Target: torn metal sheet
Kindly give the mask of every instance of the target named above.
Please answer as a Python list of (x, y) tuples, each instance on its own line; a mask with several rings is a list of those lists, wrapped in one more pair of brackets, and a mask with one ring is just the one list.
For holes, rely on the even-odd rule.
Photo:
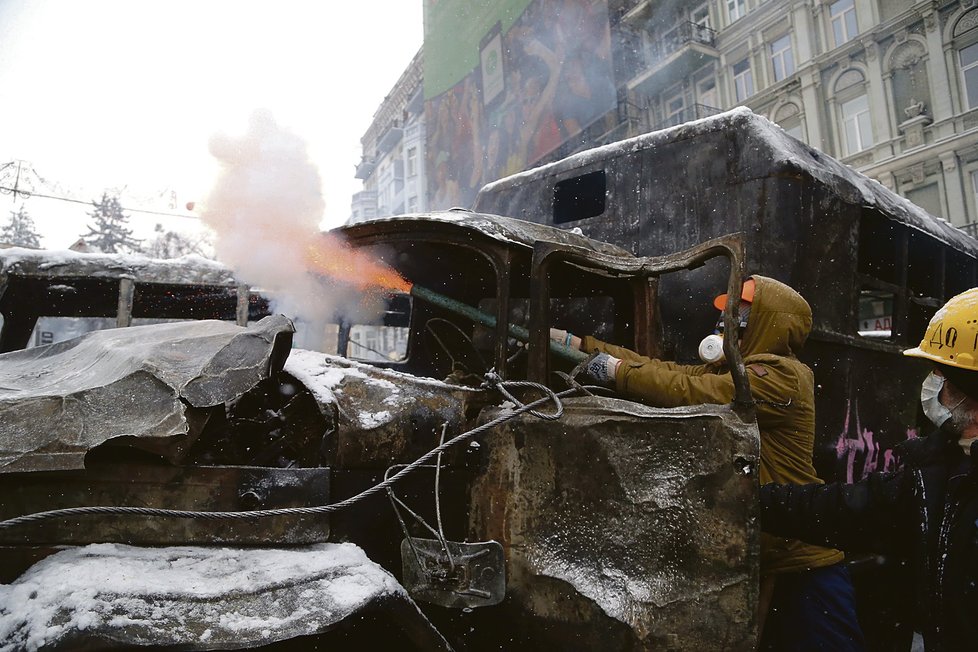
[(188, 650), (238, 649), (327, 632), (344, 621), (371, 612), (379, 615), (420, 649), (445, 650), (449, 646), (419, 610), (393, 576), (371, 560), (354, 544), (344, 543), (285, 549), (256, 549), (184, 547), (145, 548), (112, 544), (98, 544), (64, 551), (43, 560), (10, 585), (0, 585), (0, 641), (14, 649), (85, 649), (149, 645)]
[(274, 314), (247, 328), (220, 321), (183, 322), (98, 331), (61, 343), (0, 355), (0, 472), (84, 469), (84, 456), (90, 449), (117, 437), (137, 438), (140, 443), (128, 442), (172, 457), (182, 448), (178, 441), (168, 441), (161, 451), (155, 444), (193, 434), (191, 408), (206, 408), (232, 400), (282, 368), (294, 328), (289, 318)]
[[(490, 431), (484, 437), (487, 470), (472, 484), (469, 540), (498, 540), (506, 553), (507, 598), (514, 630), (531, 614), (546, 612), (552, 628), (539, 631), (532, 643), (538, 649), (605, 649), (613, 639), (615, 649), (755, 650), (758, 575), (757, 476), (759, 437), (756, 423), (742, 421), (728, 406), (702, 405), (665, 409), (649, 407), (617, 399), (592, 397), (566, 399), (564, 414), (557, 423), (522, 416)], [(482, 419), (498, 417), (497, 411), (486, 410)]]

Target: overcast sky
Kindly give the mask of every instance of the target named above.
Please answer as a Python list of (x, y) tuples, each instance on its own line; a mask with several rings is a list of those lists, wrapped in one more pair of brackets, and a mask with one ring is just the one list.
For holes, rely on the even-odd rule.
[[(199, 201), (207, 195), (217, 170), (207, 146), (212, 135), (243, 133), (254, 110), (267, 109), (279, 124), (305, 140), (322, 178), (326, 208), (322, 228), (339, 225), (349, 216), (351, 195), (361, 187), (352, 174), (361, 154), (359, 140), (381, 102), (422, 44), (422, 0), (373, 0), (365, 2), (282, 0), (0, 0), (0, 164), (24, 160), (46, 183), (34, 182), (34, 192), (90, 201), (107, 189), (123, 189), (122, 206), (167, 212), (176, 193), (176, 213), (185, 213), (186, 201)], [(33, 197), (24, 205), (41, 230), (46, 248), (65, 248), (84, 232), (90, 206)], [(137, 235), (148, 236), (156, 222), (192, 231), (197, 221), (131, 212)], [(0, 194), (0, 225), (21, 205), (8, 194)], [(11, 177), (0, 174), (0, 185), (9, 186)]]

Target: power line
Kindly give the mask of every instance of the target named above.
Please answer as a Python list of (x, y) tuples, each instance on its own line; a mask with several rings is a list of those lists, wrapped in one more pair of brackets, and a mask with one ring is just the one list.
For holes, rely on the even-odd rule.
[[(21, 189), (0, 186), (0, 192), (23, 195), (29, 197), (37, 197), (86, 205), (93, 206), (94, 202), (74, 199), (21, 190)], [(172, 217), (177, 217), (191, 219), (199, 219), (197, 215), (172, 213), (142, 209), (129, 208), (120, 206), (120, 210), (127, 211), (133, 213), (140, 213)]]

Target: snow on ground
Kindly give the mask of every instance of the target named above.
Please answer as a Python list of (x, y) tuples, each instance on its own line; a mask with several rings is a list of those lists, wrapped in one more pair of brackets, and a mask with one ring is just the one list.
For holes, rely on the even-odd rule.
[(292, 549), (248, 549), (185, 547), (146, 548), (115, 544), (96, 544), (64, 550), (37, 563), (10, 585), (0, 585), (0, 650), (33, 650), (96, 632), (130, 644), (149, 643), (182, 646), (206, 646), (225, 639), (240, 645), (252, 641), (267, 642), (320, 632), (378, 597), (406, 592), (388, 572), (367, 558), (358, 546), (349, 543), (316, 545)]

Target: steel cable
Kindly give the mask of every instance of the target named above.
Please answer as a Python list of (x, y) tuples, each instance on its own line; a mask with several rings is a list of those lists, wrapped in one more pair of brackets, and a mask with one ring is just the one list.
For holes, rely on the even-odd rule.
[[(451, 447), (504, 423), (526, 412), (545, 419), (557, 419), (564, 411), (559, 398), (579, 392), (577, 387), (556, 393), (541, 385), (524, 381), (503, 381), (493, 373), (486, 374), (487, 383), (501, 392), (505, 397), (519, 405), (516, 409), (457, 436), (431, 450), (390, 477), (356, 495), (332, 504), (310, 507), (296, 507), (243, 511), (202, 511), (126, 506), (96, 506), (64, 508), (35, 513), (0, 521), (0, 530), (50, 519), (88, 515), (121, 515), (216, 520), (253, 519), (287, 515), (316, 516), (339, 511), (383, 491), (408, 474)], [(523, 405), (504, 389), (504, 385), (517, 386), (533, 386), (543, 390), (547, 395), (530, 403)], [(538, 413), (533, 409), (552, 401), (556, 403), (555, 414)]]

